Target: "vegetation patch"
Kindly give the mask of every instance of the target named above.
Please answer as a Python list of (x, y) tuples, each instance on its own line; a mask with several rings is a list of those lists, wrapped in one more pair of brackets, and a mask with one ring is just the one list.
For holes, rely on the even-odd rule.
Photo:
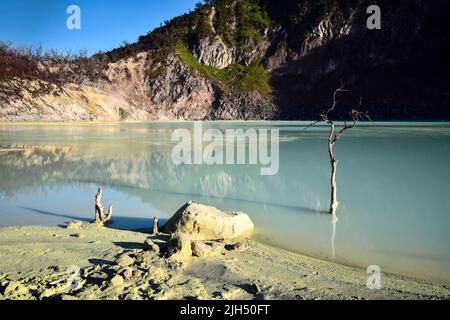
[[(221, 35), (224, 40), (230, 45), (234, 45), (237, 43), (241, 43), (247, 40), (260, 41), (263, 37), (264, 31), (272, 25), (272, 22), (264, 6), (261, 5), (261, 1), (255, 0), (242, 0), (237, 2), (235, 6), (230, 5), (230, 1), (224, 0), (215, 0), (205, 2), (216, 7), (216, 13), (214, 21), (214, 26), (217, 33)], [(230, 25), (234, 20), (237, 24), (235, 33), (230, 29)]]
[(261, 95), (266, 96), (272, 92), (271, 83), (271, 75), (264, 67), (261, 59), (255, 61), (248, 66), (238, 64), (234, 64), (224, 69), (220, 69), (202, 64), (191, 53), (184, 42), (180, 42), (176, 47), (175, 51), (180, 59), (192, 72), (196, 72), (209, 79), (218, 83), (224, 90), (228, 90), (232, 88), (242, 91), (258, 91)]
[(240, 40), (250, 39), (256, 41), (261, 41), (263, 36), (264, 30), (270, 27), (271, 21), (267, 13), (259, 3), (258, 1), (250, 0), (244, 1), (239, 1), (236, 7), (236, 13), (238, 20), (239, 25), (237, 37)]

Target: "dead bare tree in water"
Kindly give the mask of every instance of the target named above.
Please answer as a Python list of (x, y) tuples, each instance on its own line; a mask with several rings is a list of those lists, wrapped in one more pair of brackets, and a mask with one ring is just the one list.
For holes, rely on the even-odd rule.
[(102, 224), (103, 224), (110, 220), (112, 215), (112, 205), (110, 204), (108, 209), (108, 213), (104, 214), (104, 210), (102, 204), (101, 205), (102, 188), (103, 187), (99, 186), (98, 191), (95, 197), (95, 223)]
[[(318, 123), (324, 122), (330, 127), (328, 139), (328, 150), (331, 166), (331, 177), (330, 181), (331, 187), (331, 196), (329, 214), (335, 215), (339, 204), (337, 197), (337, 191), (336, 174), (338, 161), (336, 158), (334, 151), (334, 144), (341, 139), (345, 131), (349, 129), (355, 128), (359, 121), (365, 119), (370, 120), (368, 112), (362, 112), (357, 109), (352, 109), (349, 115), (351, 118), (344, 121), (344, 126), (340, 130), (336, 132), (336, 125), (330, 114), (336, 109), (337, 103), (337, 95), (342, 92), (347, 92), (342, 84), (334, 93), (332, 106), (325, 112), (320, 115), (320, 120), (316, 121), (304, 129), (306, 129)], [(358, 108), (361, 108), (362, 98), (360, 100)]]

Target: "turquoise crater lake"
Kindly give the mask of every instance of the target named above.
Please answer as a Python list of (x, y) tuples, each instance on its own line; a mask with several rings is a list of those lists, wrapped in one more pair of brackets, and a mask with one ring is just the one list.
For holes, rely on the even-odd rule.
[(114, 204), (113, 227), (127, 229), (150, 228), (154, 214), (166, 220), (185, 202), (192, 200), (227, 210), (237, 210), (249, 213), (256, 226), (255, 239), (311, 256), (365, 268), (370, 265), (379, 265), (383, 271), (450, 283), (450, 123), (369, 123), (348, 131), (345, 137), (335, 145), (335, 151), (339, 162), (337, 174), (339, 206), (335, 225), (330, 215), (322, 213), (328, 209), (330, 166), (327, 153), (327, 127), (317, 126), (304, 131), (305, 122), (204, 122), (204, 128), (276, 128), (280, 129), (279, 172), (272, 176), (261, 176), (259, 165), (175, 165), (171, 159), (171, 150), (177, 143), (170, 140), (173, 130), (182, 127), (192, 130), (193, 122), (148, 122), (144, 123), (123, 123), (27, 125), (0, 125), (0, 146), (40, 146), (29, 150), (0, 150), (0, 227), (23, 225), (59, 225), (72, 219), (93, 219), (94, 197), (98, 184), (104, 187), (103, 204)]

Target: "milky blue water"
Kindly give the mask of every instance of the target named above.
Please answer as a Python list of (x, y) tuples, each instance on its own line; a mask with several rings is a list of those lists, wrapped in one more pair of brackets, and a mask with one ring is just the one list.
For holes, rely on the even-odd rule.
[(373, 123), (351, 130), (335, 147), (338, 163), (338, 221), (334, 224), (331, 216), (322, 212), (328, 209), (330, 166), (327, 153), (327, 128), (318, 126), (305, 131), (303, 122), (216, 122), (203, 124), (223, 131), (227, 128), (276, 128), (280, 130), (279, 157), (279, 173), (272, 176), (260, 176), (260, 165), (175, 165), (169, 155), (176, 143), (170, 140), (173, 130), (182, 127), (192, 130), (192, 123), (154, 123), (75, 125), (0, 125), (0, 146), (41, 146), (35, 149), (0, 151), (0, 226), (27, 225), (59, 225), (72, 219), (93, 219), (94, 194), (99, 183), (104, 187), (103, 205), (114, 204), (114, 222), (112, 227), (127, 229), (149, 228), (154, 214), (166, 220), (186, 201), (191, 200), (215, 206), (223, 210), (239, 210), (248, 213), (256, 225), (255, 239), (311, 256), (365, 268), (370, 265), (379, 265), (384, 272), (392, 272), (430, 280), (450, 281), (450, 124)]

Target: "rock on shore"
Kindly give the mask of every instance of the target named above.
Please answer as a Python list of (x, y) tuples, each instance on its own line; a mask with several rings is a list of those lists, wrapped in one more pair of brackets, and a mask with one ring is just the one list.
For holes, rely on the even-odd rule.
[(189, 234), (191, 240), (227, 240), (237, 238), (243, 238), (248, 237), (253, 233), (254, 225), (248, 215), (242, 212), (223, 212), (214, 207), (198, 204), (192, 201), (189, 201), (177, 211), (171, 219), (163, 226), (162, 230), (167, 233), (176, 233), (174, 232)]

